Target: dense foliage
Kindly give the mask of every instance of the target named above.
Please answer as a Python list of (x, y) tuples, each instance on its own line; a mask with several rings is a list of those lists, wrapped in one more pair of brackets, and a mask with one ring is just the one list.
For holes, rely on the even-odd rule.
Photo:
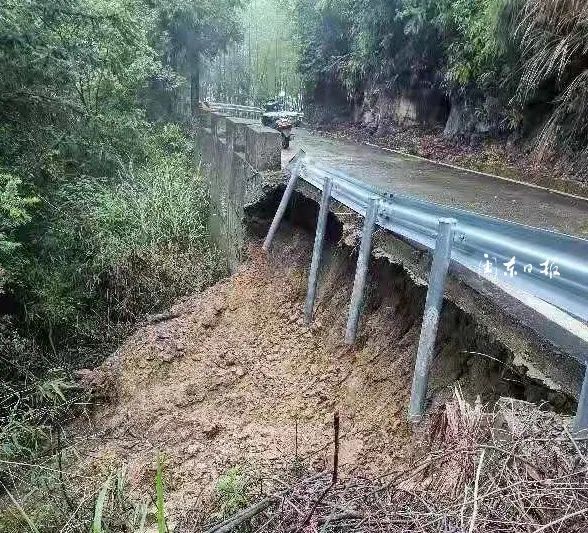
[(575, 149), (586, 149), (588, 110), (585, 103), (588, 84), (588, 9), (585, 2), (540, 0), (296, 0), (294, 7), (300, 51), (300, 67), (309, 92), (315, 96), (324, 96), (324, 83), (337, 84), (351, 101), (377, 85), (391, 92), (430, 86), (444, 93), (449, 100), (468, 99), (479, 105), (489, 96), (499, 99), (504, 111), (505, 126), (511, 130), (525, 126), (530, 133), (540, 118), (548, 117), (541, 139), (543, 149), (572, 141)]
[[(207, 238), (207, 192), (185, 129), (189, 126), (191, 106), (196, 105), (200, 57), (213, 55), (240, 36), (236, 12), (241, 0), (7, 0), (0, 3), (0, 241), (0, 426), (0, 454), (2, 461), (54, 451), (53, 431), (71, 404), (77, 402), (79, 392), (71, 387), (71, 371), (100, 361), (111, 352), (115, 342), (142, 317), (167, 307), (177, 296), (209, 285), (224, 268)], [(4, 461), (0, 470), (0, 481), (4, 476)]]
[[(291, 99), (295, 99), (300, 94), (301, 82), (297, 69), (297, 50), (292, 41), (294, 26), (286, 0), (249, 0), (239, 14), (239, 20), (243, 30), (243, 40), (229, 47), (226, 53), (220, 54), (207, 63), (202, 82), (202, 88), (207, 99), (245, 104), (259, 104), (274, 98), (282, 92)], [(290, 103), (296, 105), (294, 101)]]
[[(151, 124), (146, 110), (153, 111), (155, 101), (164, 99), (186, 101), (189, 91), (186, 77), (196, 70), (200, 54), (212, 54), (239, 36), (234, 12), (239, 0), (216, 2), (153, 2), (137, 0), (59, 0), (55, 3), (44, 0), (8, 1), (0, 9), (0, 67), (4, 75), (0, 78), (0, 189), (3, 199), (0, 214), (0, 247), (3, 284), (15, 295), (29, 323), (52, 345), (56, 328), (65, 342), (73, 330), (82, 328), (89, 305), (94, 317), (109, 284), (108, 274), (119, 258), (104, 259), (105, 254), (115, 254), (116, 238), (102, 242), (118, 223), (120, 238), (133, 236), (132, 206), (119, 206), (127, 212), (117, 213), (107, 194), (108, 190), (121, 202), (120, 188), (155, 186), (154, 179), (170, 178), (163, 184), (173, 188), (175, 178), (188, 172), (188, 161), (177, 162), (180, 153), (185, 160), (189, 155), (179, 133)], [(121, 297), (111, 286), (104, 304), (120, 318), (128, 318), (129, 307), (111, 299)], [(178, 68), (178, 57), (189, 58), (181, 66), (191, 65), (188, 73)], [(202, 198), (181, 197), (203, 207)], [(163, 234), (158, 239), (178, 240), (179, 236)], [(152, 216), (152, 205), (145, 205), (145, 216)], [(134, 248), (118, 243), (127, 255)], [(202, 227), (192, 234), (202, 239)], [(134, 240), (135, 247), (144, 241)]]

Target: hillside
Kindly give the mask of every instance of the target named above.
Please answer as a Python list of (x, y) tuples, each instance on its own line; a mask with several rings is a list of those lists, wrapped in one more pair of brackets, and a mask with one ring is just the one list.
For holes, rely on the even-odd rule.
[[(352, 280), (348, 248), (331, 246), (315, 323), (311, 329), (302, 326), (301, 309), (306, 287), (305, 271), (312, 245), (309, 235), (291, 230), (282, 233), (271, 257), (261, 253), (258, 242), (251, 243), (248, 260), (235, 275), (200, 294), (178, 302), (167, 316), (142, 328), (99, 368), (84, 374), (85, 381), (102, 400), (96, 410), (75, 423), (72, 445), (81, 461), (76, 468), (83, 472), (109, 472), (116, 468), (126, 472), (132, 501), (148, 501), (153, 489), (157, 453), (163, 453), (166, 513), (178, 532), (196, 531), (228, 514), (218, 490), (220, 481), (236, 472), (246, 472), (256, 484), (243, 491), (243, 501), (233, 509), (233, 513), (288, 483), (300, 483), (300, 508), (294, 516), (279, 508), (277, 512), (285, 531), (301, 521), (326, 483), (315, 476), (332, 468), (333, 412), (340, 413), (339, 485), (333, 496), (352, 489), (360, 479), (365, 492), (383, 476), (402, 480), (437, 507), (448, 504), (445, 493), (451, 485), (451, 498), (459, 498), (475, 472), (478, 441), (488, 438), (487, 416), (479, 408), (452, 403), (456, 378), (462, 395), (474, 403), (477, 394), (488, 400), (517, 391), (492, 357), (462, 363), (460, 345), (464, 343), (500, 357), (496, 347), (457, 312), (451, 319), (453, 330), (443, 332), (444, 346), (434, 366), (432, 418), (415, 429), (405, 419), (418, 336), (420, 299), (415, 288), (402, 272), (381, 268), (375, 279), (361, 338), (356, 348), (343, 345), (346, 303)], [(541, 480), (554, 474), (554, 457), (570, 456), (568, 468), (576, 469), (576, 450), (561, 428), (566, 420), (522, 402), (524, 416), (515, 417), (518, 433), (512, 439), (522, 439), (520, 452), (524, 457), (536, 437), (552, 431), (557, 448), (543, 448), (536, 458)], [(464, 459), (448, 459), (429, 469), (431, 453), (438, 459), (465, 452)], [(380, 502), (394, 512), (411, 502)], [(375, 502), (360, 494), (356, 503), (371, 509)], [(535, 470), (522, 476), (533, 482)], [(445, 422), (452, 411), (457, 418)], [(440, 531), (434, 523), (427, 531)], [(506, 410), (515, 409), (510, 399)]]

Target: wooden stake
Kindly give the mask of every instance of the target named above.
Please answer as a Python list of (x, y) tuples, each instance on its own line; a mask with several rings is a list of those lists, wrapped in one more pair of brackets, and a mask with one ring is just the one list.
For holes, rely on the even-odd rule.
[(336, 484), (338, 480), (339, 451), (339, 443), (340, 423), (340, 419), (339, 412), (334, 412), (334, 450), (333, 467), (333, 471), (332, 484)]

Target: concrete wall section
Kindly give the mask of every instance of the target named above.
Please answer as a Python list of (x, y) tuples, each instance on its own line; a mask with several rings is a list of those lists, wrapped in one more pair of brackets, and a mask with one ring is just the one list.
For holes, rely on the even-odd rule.
[(236, 152), (245, 152), (246, 142), (246, 134), (249, 127), (254, 124), (250, 119), (240, 118), (226, 118), (226, 135), (228, 142), (232, 143)]
[(259, 125), (252, 125), (247, 128), (246, 133), (246, 148), (245, 152), (248, 163), (253, 167), (259, 170), (264, 171), (269, 170), (273, 171), (281, 169), (281, 136), (277, 131), (270, 128)]
[(204, 173), (209, 184), (210, 204), (209, 226), (212, 237), (226, 258), (228, 269), (233, 270), (239, 265), (244, 241), (244, 229), (243, 220), (245, 206), (254, 202), (263, 196), (264, 185), (281, 169), (281, 137), (277, 131), (261, 126), (248, 119), (230, 118), (218, 113), (201, 110), (199, 118), (198, 141)]

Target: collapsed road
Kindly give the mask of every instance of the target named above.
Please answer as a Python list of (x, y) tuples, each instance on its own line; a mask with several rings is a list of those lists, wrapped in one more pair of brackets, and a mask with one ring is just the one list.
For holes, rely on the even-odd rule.
[[(385, 202), (380, 207), (380, 217), (376, 223), (415, 244), (434, 250), (435, 244), (426, 230), (434, 231), (438, 221), (448, 217), (461, 222), (463, 232), (456, 237), (462, 241), (478, 239), (482, 244), (473, 250), (480, 257), (459, 258), (459, 250), (451, 255), (454, 262), (459, 263), (471, 271), (462, 277), (472, 286), (486, 285), (485, 290), (495, 300), (501, 301), (506, 313), (525, 326), (532, 328), (557, 349), (585, 364), (588, 352), (588, 301), (586, 290), (588, 286), (588, 242), (583, 238), (588, 232), (588, 199), (491, 175), (479, 173), (368, 145), (316, 135), (307, 130), (299, 129), (291, 153), (283, 153), (284, 170), (297, 173), (308, 183), (324, 191), (328, 181), (328, 197), (332, 196), (355, 211), (368, 216), (368, 197), (373, 196), (396, 198), (396, 205), (390, 200), (387, 218)], [(339, 197), (331, 192), (332, 179), (340, 181), (342, 189)], [(482, 247), (491, 241), (499, 242), (494, 249)], [(585, 415), (581, 409), (576, 425), (585, 426), (580, 420)], [(538, 260), (536, 266), (529, 260), (529, 256)], [(535, 281), (529, 279), (535, 268)], [(565, 291), (570, 291), (571, 298), (566, 298)], [(419, 240), (418, 230), (425, 233)], [(398, 220), (405, 219), (404, 228)]]
[[(282, 177), (274, 175), (265, 186), (265, 213), (271, 217), (277, 212), (271, 233), (275, 232), (284, 213), (312, 231), (326, 222), (324, 210), (343, 230), (336, 239), (356, 250), (362, 241), (346, 336), (352, 342), (358, 326), (363, 291), (366, 286), (367, 259), (384, 258), (393, 265), (401, 266), (416, 283), (426, 287), (432, 270), (431, 263), (440, 220), (449, 217), (456, 221), (451, 263), (444, 293), (446, 299), (457, 305), (512, 353), (511, 365), (521, 369), (526, 376), (578, 400), (588, 351), (587, 303), (588, 271), (584, 258), (588, 255), (588, 242), (585, 238), (588, 209), (587, 199), (436, 163), (376, 147), (322, 137), (298, 128), (291, 150), (281, 151)], [(219, 108), (204, 117), (204, 139), (213, 165), (218, 165), (213, 182), (213, 199), (220, 192), (217, 214), (222, 213), (243, 179), (251, 183), (240, 170), (236, 175), (220, 154), (245, 154), (237, 168), (248, 168), (259, 175), (253, 186), (258, 190), (266, 172), (280, 167), (278, 134), (249, 120), (228, 118), (241, 110)], [(313, 256), (308, 296), (314, 298), (316, 276), (320, 262), (320, 245)], [(267, 194), (287, 178), (290, 182), (279, 208)], [(434, 332), (429, 331), (425, 353), (431, 355)], [(483, 271), (489, 266), (496, 271), (494, 277)], [(387, 231), (372, 231), (371, 222)], [(323, 194), (329, 183), (333, 193)], [(252, 214), (260, 208), (250, 203)], [(304, 198), (316, 207), (304, 206)], [(379, 207), (369, 209), (375, 199)], [(440, 313), (440, 301), (433, 306)], [(319, 204), (324, 207), (317, 218)], [(236, 225), (234, 217), (228, 231)]]

